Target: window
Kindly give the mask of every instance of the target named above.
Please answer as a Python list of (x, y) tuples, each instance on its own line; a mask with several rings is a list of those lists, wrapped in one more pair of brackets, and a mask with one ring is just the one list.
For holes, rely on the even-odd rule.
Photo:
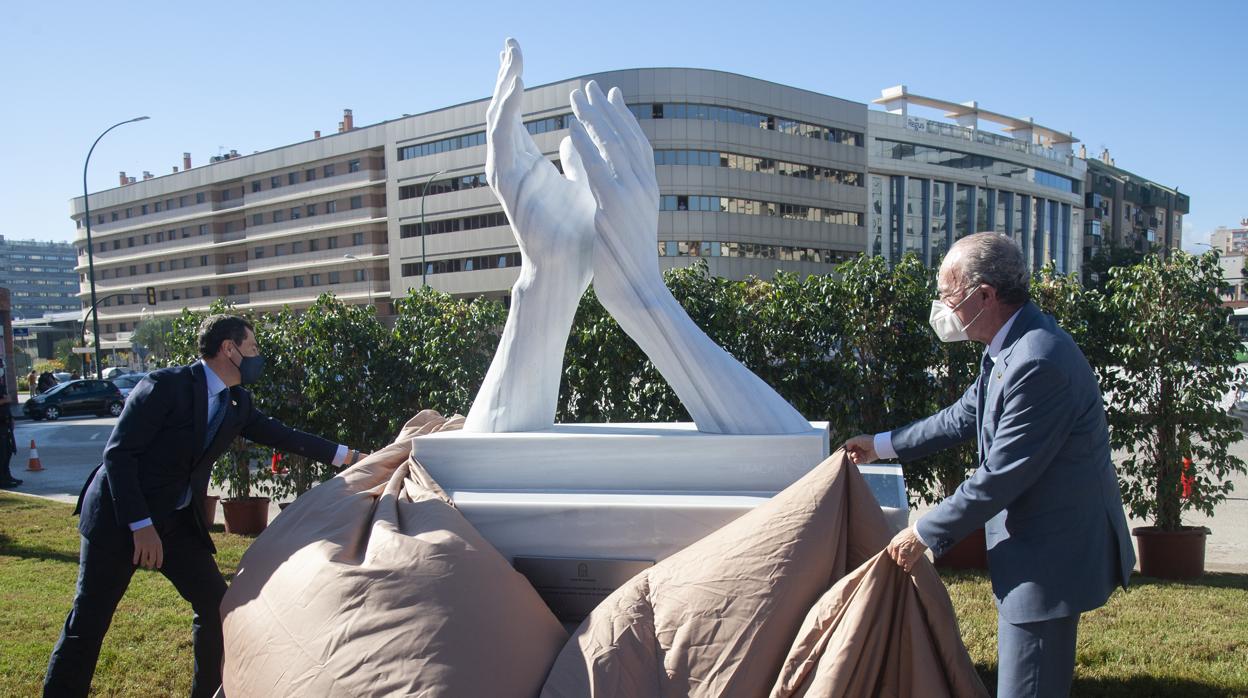
[(256, 282), (256, 290), (262, 292), (267, 290), (267, 280), (261, 279)]
[(154, 203), (154, 211), (157, 212), (161, 212), (162, 210), (162, 203), (158, 201)]
[(162, 272), (166, 271), (166, 263), (162, 261), (157, 263), (158, 272)]
[(131, 218), (133, 209), (129, 207), (125, 209), (125, 218)]
[(317, 205), (314, 203), (306, 205), (306, 214), (309, 218), (317, 215)]
[(148, 213), (148, 205), (143, 203), (140, 207), (140, 215), (147, 215)]
[(179, 207), (186, 207), (188, 204), (188, 198), (185, 194), (179, 197)]
[(272, 211), (272, 221), (275, 223), (280, 222), (284, 219), (284, 215), (283, 211), (279, 210)]
[(308, 248), (310, 252), (314, 252), (319, 250), (320, 240), (316, 239), (312, 239), (308, 241)]
[(257, 193), (261, 191), (261, 183), (259, 180), (251, 181), (251, 193)]
[(328, 272), (328, 284), (338, 284), (340, 281), (340, 273), (336, 271)]
[(208, 264), (208, 257), (207, 255), (204, 255), (200, 256), (199, 261), (200, 266), (207, 266)]
[(325, 202), (325, 210), (326, 214), (331, 214), (336, 212), (336, 200), (333, 200)]
[(198, 234), (202, 236), (209, 233), (209, 228), (208, 224), (200, 224), (198, 230)]
[(116, 221), (120, 218), (118, 212), (114, 211), (112, 212), (111, 213), (111, 221)]
[(289, 172), (287, 178), (288, 184), (293, 185), (298, 184), (298, 172)]
[(150, 235), (145, 233), (142, 237), (142, 245), (146, 245), (150, 244)]
[(361, 282), (365, 281), (365, 271), (362, 269), (353, 270), (353, 280), (357, 282)]
[(223, 201), (227, 201), (231, 199), (232, 194), (230, 188), (226, 188), (221, 191), (221, 195), (220, 200)]
[(201, 296), (204, 297), (211, 295), (211, 289), (207, 286), (203, 286), (201, 289)]
[(303, 241), (296, 241), (291, 243), (291, 254), (299, 254), (303, 252)]
[(358, 159), (353, 159), (348, 162), (348, 172), (352, 173), (359, 172), (361, 168), (361, 161)]
[(235, 256), (232, 254), (227, 254), (225, 260), (225, 264), (230, 265), (235, 264)]
[(326, 164), (323, 168), (323, 176), (327, 178), (334, 176), (335, 172), (335, 168), (334, 164)]
[(119, 239), (117, 240), (113, 240), (112, 243), (112, 250), (116, 250), (120, 249), (120, 241)]
[(353, 210), (362, 208), (362, 195), (356, 195), (351, 197), (350, 196), (349, 204), (351, 209)]
[(236, 295), (236, 284), (227, 284), (227, 295), (232, 296)]
[(318, 274), (311, 274), (309, 278), (309, 284), (312, 286), (317, 286), (321, 285), (321, 276)]
[(296, 288), (302, 288), (304, 285), (304, 276), (292, 276), (293, 286)]
[(358, 246), (364, 244), (364, 234), (360, 232), (352, 233), (352, 246)]
[(274, 256), (283, 256), (287, 254), (287, 246), (284, 244), (276, 244), (275, 249)]
[(133, 276), (137, 275), (137, 265), (130, 265), (128, 269), (128, 275)]
[(165, 301), (169, 300), (169, 292), (166, 290), (160, 292), (160, 299), (161, 301)]
[(150, 263), (146, 263), (145, 266), (145, 273), (148, 274), (152, 273), (153, 267), (154, 266)]
[(292, 207), (290, 210), (290, 220), (298, 220), (301, 216), (301, 209), (298, 207)]
[(277, 176), (270, 176), (270, 189), (275, 189), (281, 186), (280, 178)]
[(196, 203), (201, 204), (205, 202), (205, 192), (197, 192), (195, 196), (196, 196)]
[(131, 237), (127, 238), (127, 247), (130, 248), (134, 247), (134, 237)]
[(313, 169), (307, 169), (305, 172), (305, 181), (309, 182), (316, 180), (316, 171), (313, 167)]
[(327, 244), (327, 249), (338, 249), (338, 237), (329, 237), (325, 239)]
[(263, 224), (263, 214), (257, 213), (252, 215), (252, 220), (251, 224), (254, 226), (259, 226)]
[(256, 247), (253, 251), (253, 259), (262, 259), (264, 256), (264, 247)]

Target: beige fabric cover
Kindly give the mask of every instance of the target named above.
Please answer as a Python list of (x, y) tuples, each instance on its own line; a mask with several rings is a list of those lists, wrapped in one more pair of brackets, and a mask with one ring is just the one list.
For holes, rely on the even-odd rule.
[(567, 634), (530, 585), (463, 517), (419, 464), (409, 458), (412, 437), (462, 426), (462, 418), (447, 419), (426, 410), (407, 423), (394, 443), (298, 498), (249, 548), (223, 602), (225, 644), (224, 693), (232, 698), (252, 696), (535, 696)]
[(928, 562), (918, 564), (914, 582), (880, 553), (890, 537), (881, 511), (857, 470), (840, 450), (774, 499), (644, 572), (609, 596), (583, 623), (560, 654), (542, 691), (543, 698), (666, 696), (764, 696), (775, 687), (774, 695), (987, 695), (962, 645), (948, 595)]

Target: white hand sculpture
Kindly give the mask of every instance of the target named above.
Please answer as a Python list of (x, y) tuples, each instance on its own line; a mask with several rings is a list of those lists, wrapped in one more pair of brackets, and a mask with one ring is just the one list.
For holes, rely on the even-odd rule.
[(595, 203), (584, 176), (580, 158), (566, 137), (560, 145), (560, 156), (566, 176), (560, 174), (537, 147), (521, 121), (523, 59), (517, 42), (508, 38), (500, 55), (500, 67), (492, 101), (487, 110), (487, 181), (504, 208), (521, 250), (522, 264), (519, 278), (513, 287), (510, 311), (497, 352), (465, 421), (464, 431), (491, 432), (529, 431), (549, 428), (553, 425), (566, 343), (577, 306), (591, 278)]
[(702, 431), (717, 433), (795, 433), (811, 430), (811, 424), (769, 386), (710, 339), (691, 320), (663, 283), (657, 260), (657, 215), (659, 198), (651, 146), (625, 104), (618, 88), (612, 88), (609, 99), (592, 80), (583, 92), (573, 91), (570, 102), (577, 119), (571, 125), (571, 139), (580, 156), (598, 208), (595, 218), (597, 238), (593, 254), (594, 287), (599, 300), (660, 371)]

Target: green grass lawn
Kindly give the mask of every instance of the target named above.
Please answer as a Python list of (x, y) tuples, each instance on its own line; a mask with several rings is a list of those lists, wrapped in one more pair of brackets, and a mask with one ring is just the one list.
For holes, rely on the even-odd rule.
[[(1085, 615), (1081, 626), (1074, 696), (1181, 696), (1248, 696), (1248, 575), (1211, 574), (1196, 583), (1181, 584), (1136, 577), (1129, 592), (1117, 592), (1106, 607)], [(12, 494), (0, 494), (0, 696), (38, 696), (47, 660), (72, 600), (78, 557), (78, 538), (70, 506)], [(191, 674), (190, 608), (159, 573), (139, 570), (122, 602), (104, 645), (93, 685), (95, 695), (155, 696), (188, 694)], [(944, 573), (944, 578), (959, 616), (965, 644), (990, 690), (995, 689), (996, 617), (986, 575), (969, 573)], [(218, 561), (228, 580), (251, 539), (224, 534), (218, 525), (214, 535), (219, 551)]]

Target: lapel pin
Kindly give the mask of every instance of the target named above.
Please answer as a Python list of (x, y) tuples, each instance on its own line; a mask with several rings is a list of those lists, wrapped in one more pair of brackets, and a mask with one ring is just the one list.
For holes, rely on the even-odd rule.
[(231, 400), (231, 405), (235, 407), (237, 407), (237, 403), (235, 400)]

